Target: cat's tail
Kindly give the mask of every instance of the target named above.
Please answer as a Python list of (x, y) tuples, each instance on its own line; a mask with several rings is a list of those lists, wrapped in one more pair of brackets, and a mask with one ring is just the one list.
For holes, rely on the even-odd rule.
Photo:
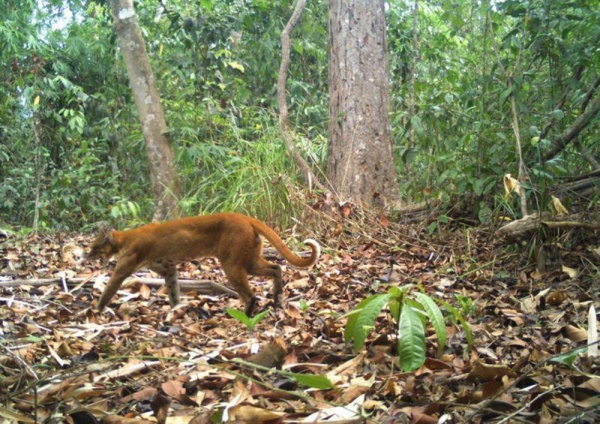
[(299, 268), (309, 268), (317, 262), (321, 252), (320, 244), (315, 239), (307, 239), (303, 242), (311, 248), (311, 252), (310, 256), (304, 258), (299, 256), (292, 252), (275, 231), (262, 222), (254, 218), (251, 222), (254, 229), (268, 240), (275, 249), (292, 265)]

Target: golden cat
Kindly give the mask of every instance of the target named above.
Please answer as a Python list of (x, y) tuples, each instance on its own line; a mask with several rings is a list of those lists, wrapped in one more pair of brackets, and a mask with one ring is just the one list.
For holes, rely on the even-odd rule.
[(142, 267), (146, 267), (162, 276), (169, 291), (169, 300), (172, 307), (179, 303), (179, 286), (177, 282), (177, 264), (200, 257), (213, 256), (219, 260), (229, 282), (245, 303), (245, 312), (249, 317), (254, 309), (256, 298), (248, 282), (248, 274), (269, 277), (274, 279), (273, 294), (274, 305), (278, 306), (283, 284), (281, 267), (265, 260), (262, 256), (262, 234), (289, 263), (296, 267), (307, 268), (315, 264), (320, 254), (320, 246), (317, 241), (310, 239), (304, 241), (311, 249), (311, 255), (305, 259), (294, 254), (274, 231), (264, 223), (252, 217), (236, 213), (219, 213), (211, 215), (183, 218), (162, 223), (152, 223), (127, 231), (102, 230), (92, 244), (87, 258), (109, 258), (118, 253), (117, 265), (98, 302), (98, 309), (102, 310), (109, 302), (127, 277)]

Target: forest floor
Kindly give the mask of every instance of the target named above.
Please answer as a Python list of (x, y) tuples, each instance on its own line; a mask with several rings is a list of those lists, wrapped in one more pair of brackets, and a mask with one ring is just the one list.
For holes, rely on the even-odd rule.
[[(383, 423), (490, 422), (505, 423), (598, 422), (600, 418), (600, 363), (578, 349), (587, 345), (588, 310), (600, 298), (598, 233), (575, 230), (549, 236), (543, 243), (535, 236), (524, 242), (510, 244), (499, 239), (490, 228), (447, 225), (430, 235), (424, 226), (403, 226), (384, 220), (361, 227), (342, 223), (318, 233), (288, 232), (282, 236), (291, 243), (310, 235), (323, 243), (323, 253), (318, 264), (309, 271), (286, 267), (283, 309), (271, 310), (252, 331), (225, 312), (226, 308), (243, 309), (239, 301), (231, 296), (202, 295), (184, 290), (181, 305), (171, 310), (164, 291), (133, 280), (122, 288), (102, 314), (93, 307), (114, 264), (105, 267), (81, 258), (92, 240), (92, 235), (73, 234), (17, 236), (0, 233), (0, 422), (206, 423), (223, 422), (254, 423), (304, 422), (317, 423)], [(384, 309), (360, 352), (344, 341), (345, 315), (367, 296), (409, 284), (421, 286), (430, 297), (448, 302), (463, 312), (474, 335), (471, 349), (462, 328), (449, 320), (447, 347), (438, 355), (435, 332), (428, 330), (426, 364), (413, 373), (400, 371), (397, 350), (397, 325)], [(205, 259), (179, 266), (180, 278), (227, 282), (214, 259)], [(251, 278), (262, 310), (269, 302), (271, 281)], [(318, 388), (297, 374), (326, 376), (334, 388)], [(545, 270), (537, 270), (532, 253), (545, 244)], [(249, 364), (282, 365), (280, 371), (255, 368)], [(267, 259), (280, 257), (267, 247)], [(136, 277), (158, 277), (142, 270)]]

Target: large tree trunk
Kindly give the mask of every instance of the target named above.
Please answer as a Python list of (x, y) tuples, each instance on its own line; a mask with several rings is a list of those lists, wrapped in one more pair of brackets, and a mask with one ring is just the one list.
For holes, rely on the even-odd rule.
[(178, 176), (174, 166), (174, 151), (168, 136), (164, 113), (145, 46), (144, 38), (142, 38), (132, 0), (111, 0), (111, 5), (114, 23), (119, 43), (125, 62), (146, 145), (146, 150), (151, 172), (153, 195), (155, 205), (154, 220), (163, 220), (169, 217), (175, 217), (179, 216), (178, 199), (180, 195), (180, 188)]
[(330, 136), (328, 172), (330, 181), (340, 197), (350, 197), (366, 206), (380, 207), (398, 200), (399, 193), (392, 151), (389, 111), (390, 103), (388, 62), (384, 0), (373, 1), (355, 0), (329, 0), (329, 27), (330, 59), (329, 72), (330, 118), (329, 128)]

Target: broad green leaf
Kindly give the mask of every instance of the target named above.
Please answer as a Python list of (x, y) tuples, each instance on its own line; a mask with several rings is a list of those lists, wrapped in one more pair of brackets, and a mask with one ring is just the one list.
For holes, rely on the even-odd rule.
[(579, 355), (587, 350), (587, 346), (579, 348), (566, 352), (563, 354), (557, 356), (550, 359), (550, 362), (554, 362), (562, 364), (570, 368), (572, 368), (575, 360)]
[(447, 339), (447, 335), (444, 317), (440, 309), (433, 299), (423, 293), (419, 292), (415, 294), (417, 299), (427, 313), (427, 316), (433, 327), (438, 339), (438, 352), (441, 354), (445, 346)]
[(111, 205), (110, 213), (111, 217), (115, 218), (119, 218), (121, 215), (121, 213), (119, 207), (115, 205), (113, 205), (112, 207)]
[(241, 322), (245, 325), (250, 328), (250, 319), (245, 313), (245, 312), (232, 308), (227, 308), (226, 311), (229, 315), (235, 319), (236, 319)]
[(213, 9), (213, 1), (211, 0), (201, 0), (200, 3), (203, 8), (208, 11), (212, 11)]
[(344, 340), (347, 344), (352, 340), (358, 318), (361, 311), (363, 307), (372, 301), (377, 295), (373, 295), (364, 299), (355, 307), (353, 311), (348, 314), (348, 318), (347, 322), (345, 326), (344, 335)]
[(296, 53), (301, 54), (303, 53), (304, 49), (303, 45), (299, 42), (295, 43), (294, 43), (292, 47)]
[(254, 329), (254, 328), (258, 322), (259, 322), (263, 319), (265, 315), (267, 315), (269, 311), (267, 310), (265, 310), (261, 312), (249, 319), (249, 328), (250, 330)]
[(399, 287), (395, 286), (393, 286), (388, 290), (388, 294), (389, 294), (391, 298), (400, 300), (402, 295), (402, 291)]
[(326, 377), (318, 375), (309, 374), (287, 373), (285, 374), (297, 381), (301, 385), (316, 389), (332, 389), (335, 387), (330, 380)]
[(374, 326), (376, 320), (382, 309), (389, 301), (389, 295), (387, 294), (377, 296), (372, 302), (371, 302), (364, 307), (358, 317), (354, 333), (354, 348), (357, 352), (364, 344), (364, 342), (368, 334)]
[(563, 119), (564, 117), (564, 113), (562, 110), (558, 109), (557, 109), (552, 112), (552, 116), (554, 119), (559, 121)]
[(421, 120), (417, 115), (411, 117), (410, 122), (413, 127), (418, 134), (422, 134), (423, 132), (423, 128)]
[(510, 87), (506, 89), (505, 89), (501, 95), (500, 100), (501, 103), (504, 103), (506, 100), (511, 94), (514, 88)]
[(418, 315), (406, 304), (400, 316), (400, 320), (398, 332), (398, 350), (400, 358), (400, 366), (402, 370), (408, 372), (413, 371), (421, 367), (425, 361), (425, 329)]
[(460, 323), (461, 327), (465, 333), (465, 336), (470, 349), (473, 344), (473, 337), (471, 329), (469, 324), (466, 320), (461, 312), (456, 308), (455, 308), (447, 302), (443, 301), (441, 303), (448, 312)]
[(357, 315), (350, 316), (345, 331), (345, 340), (348, 341), (354, 339), (354, 349), (359, 350), (363, 345), (367, 335), (371, 328), (373, 328), (375, 321), (381, 310), (388, 301), (390, 297), (389, 294), (383, 294), (381, 295), (374, 295), (362, 301), (356, 308), (360, 311)]
[(388, 307), (393, 318), (398, 323), (401, 310), (401, 304), (396, 298), (392, 298), (388, 303)]
[(136, 204), (134, 202), (128, 201), (127, 204), (130, 213), (132, 217), (137, 217), (138, 208)]
[(433, 234), (437, 229), (437, 223), (436, 221), (432, 221), (428, 226), (428, 234)]

